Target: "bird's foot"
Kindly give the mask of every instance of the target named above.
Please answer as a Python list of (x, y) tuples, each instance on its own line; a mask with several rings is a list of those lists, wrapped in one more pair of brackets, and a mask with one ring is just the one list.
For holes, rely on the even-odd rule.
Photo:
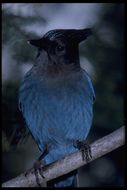
[[(39, 178), (39, 173), (43, 179), (44, 178), (45, 178), (43, 174), (43, 170), (44, 164), (42, 163), (43, 162), (38, 159), (35, 163), (34, 162), (33, 168), (32, 168), (25, 172), (25, 176), (26, 178), (28, 174), (31, 173), (35, 175), (37, 185), (40, 187), (42, 186), (40, 181)], [(44, 182), (43, 181), (43, 187), (46, 186), (46, 181), (44, 186)]]
[[(34, 164), (34, 172), (36, 180), (38, 186), (41, 187), (41, 183), (39, 179), (39, 173), (43, 179), (44, 178), (45, 178), (43, 174), (43, 170), (44, 164), (43, 165), (42, 160), (40, 161), (41, 160), (37, 160)], [(43, 184), (44, 186), (44, 183)], [(46, 187), (46, 184), (45, 185)]]
[[(45, 178), (43, 174), (43, 168), (45, 164), (44, 161), (43, 157), (44, 158), (48, 153), (48, 146), (46, 146), (43, 152), (36, 162), (34, 164), (32, 169), (28, 170), (25, 174), (26, 177), (28, 174), (29, 173), (34, 173), (35, 175), (36, 181), (38, 186), (41, 187), (41, 184), (39, 178), (39, 173), (43, 179), (44, 178)], [(46, 182), (43, 182), (43, 187), (46, 187), (47, 186)]]
[(87, 163), (92, 157), (91, 149), (90, 145), (88, 145), (85, 141), (81, 141), (77, 140), (78, 141), (74, 142), (74, 147), (79, 149), (80, 150), (81, 150), (83, 162), (85, 159)]
[[(48, 151), (49, 145), (46, 145), (44, 150), (40, 157), (38, 159), (34, 164), (34, 172), (36, 179), (36, 181), (39, 187), (41, 187), (41, 184), (39, 178), (39, 173), (43, 179), (44, 178), (45, 178), (43, 174), (43, 168), (45, 165), (44, 159), (43, 159), (48, 153)], [(47, 185), (46, 181), (44, 185), (44, 183), (43, 181), (43, 187), (46, 187)]]

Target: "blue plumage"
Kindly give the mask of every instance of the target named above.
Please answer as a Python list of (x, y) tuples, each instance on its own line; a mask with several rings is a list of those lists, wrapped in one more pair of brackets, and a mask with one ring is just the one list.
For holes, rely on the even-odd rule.
[[(40, 56), (37, 58), (36, 62), (30, 71), (26, 75), (21, 85), (19, 93), (19, 102), (23, 115), (30, 130), (42, 153), (48, 144), (49, 149), (47, 154), (44, 159), (46, 162), (48, 164), (76, 151), (76, 149), (73, 144), (74, 141), (79, 140), (81, 141), (86, 139), (87, 136), (91, 127), (93, 115), (93, 101), (95, 96), (93, 86), (90, 78), (86, 72), (80, 68), (78, 57), (78, 51), (75, 61), (69, 64), (58, 63), (58, 58), (56, 65), (53, 60), (50, 65), (50, 59), (53, 59), (56, 54), (61, 54), (62, 59), (61, 60), (66, 62), (67, 51), (62, 54), (61, 52), (55, 51), (55, 55), (49, 56), (49, 48), (46, 52), (42, 47)], [(60, 182), (55, 185), (57, 187), (71, 186), (74, 182), (74, 177), (72, 176), (63, 181)], [(72, 54), (76, 51), (72, 49)], [(72, 55), (70, 55), (70, 60), (72, 60)], [(68, 45), (66, 42), (66, 50)], [(39, 48), (41, 43), (39, 41)], [(50, 35), (51, 38), (51, 32)]]

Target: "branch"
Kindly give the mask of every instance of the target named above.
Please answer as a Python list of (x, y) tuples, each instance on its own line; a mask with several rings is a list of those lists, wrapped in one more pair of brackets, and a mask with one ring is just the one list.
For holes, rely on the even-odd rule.
[[(67, 156), (62, 159), (45, 166), (44, 167), (43, 174), (45, 177), (46, 178), (42, 178), (39, 173), (39, 179), (42, 184), (42, 187), (48, 181), (68, 173), (88, 163), (85, 163), (87, 162), (82, 160), (82, 156), (80, 151), (77, 152)], [(118, 129), (106, 136), (96, 141), (89, 146), (91, 146), (92, 158), (89, 162), (90, 162), (122, 146), (125, 142), (125, 128), (124, 126)], [(26, 177), (24, 173), (15, 178), (12, 179), (2, 184), (2, 187), (37, 187), (36, 179), (34, 173), (31, 172), (30, 171)]]

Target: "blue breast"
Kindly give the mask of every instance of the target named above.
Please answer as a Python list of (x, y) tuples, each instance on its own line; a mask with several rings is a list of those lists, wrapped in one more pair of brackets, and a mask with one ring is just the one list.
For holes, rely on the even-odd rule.
[(43, 151), (46, 144), (50, 145), (49, 153), (46, 158), (47, 164), (66, 155), (75, 151), (76, 151), (73, 145), (73, 140), (85, 140), (91, 127), (93, 115), (93, 104), (94, 92), (92, 84), (90, 79), (86, 72), (82, 71), (81, 70), (78, 74), (74, 74), (66, 76), (61, 80), (60, 78), (56, 79), (48, 80), (47, 77), (40, 76), (36, 76), (36, 73), (32, 74), (31, 70), (26, 76), (20, 88), (19, 100), (23, 114), (27, 124), (41, 151)]

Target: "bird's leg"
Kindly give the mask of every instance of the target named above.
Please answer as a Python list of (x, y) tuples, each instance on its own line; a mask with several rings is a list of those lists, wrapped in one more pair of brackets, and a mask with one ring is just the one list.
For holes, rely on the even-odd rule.
[(41, 184), (39, 178), (39, 173), (43, 179), (44, 178), (45, 178), (43, 174), (43, 165), (44, 167), (43, 160), (39, 158), (41, 158), (43, 154), (42, 154), (34, 164), (33, 168), (34, 166), (34, 172), (36, 180), (37, 183), (40, 188), (41, 186)]
[[(48, 146), (46, 146), (42, 154), (41, 155), (34, 164), (33, 168), (31, 169), (29, 169), (31, 170), (27, 172), (26, 171), (25, 176), (27, 176), (29, 172), (31, 172), (35, 174), (36, 181), (39, 187), (41, 187), (41, 184), (39, 180), (39, 176), (37, 176), (40, 174), (42, 178), (45, 178), (43, 174), (43, 168), (45, 164), (43, 159), (48, 153)], [(38, 173), (39, 171), (39, 174)]]
[(83, 162), (85, 159), (87, 163), (92, 157), (91, 151), (91, 147), (84, 141), (80, 141), (78, 140), (74, 142), (74, 147), (79, 149), (80, 150), (81, 150)]
[[(39, 173), (43, 179), (44, 178), (45, 178), (43, 174), (43, 168), (45, 164), (43, 159), (48, 153), (48, 145), (46, 145), (46, 146), (43, 153), (41, 155), (35, 163), (34, 166), (34, 171), (36, 179), (36, 181), (39, 187), (41, 187), (41, 185), (39, 180), (38, 171)], [(46, 184), (45, 185), (46, 187)]]

